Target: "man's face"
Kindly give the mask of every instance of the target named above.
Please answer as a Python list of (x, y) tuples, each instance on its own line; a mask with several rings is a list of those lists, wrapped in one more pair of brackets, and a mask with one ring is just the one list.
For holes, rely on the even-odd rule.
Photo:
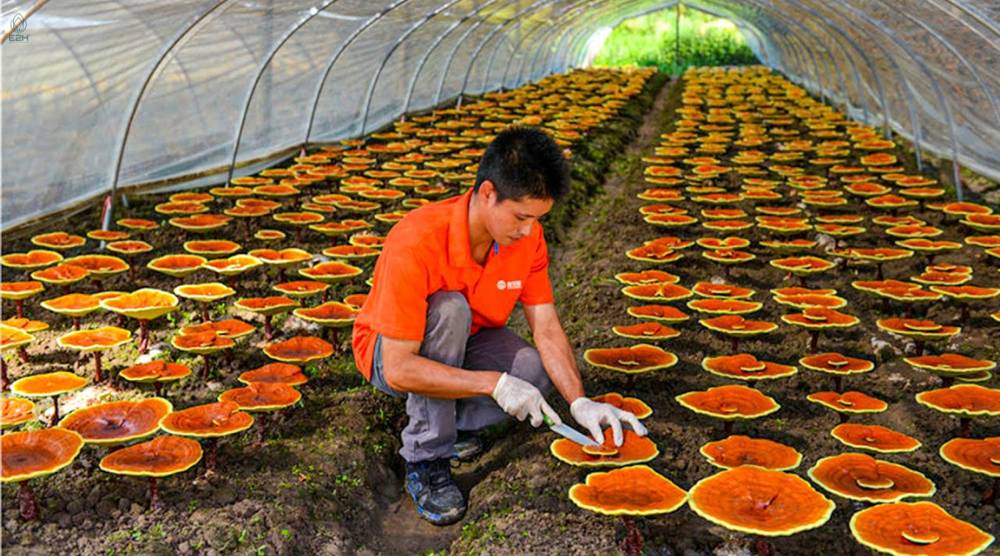
[(525, 196), (520, 199), (506, 199), (500, 202), (497, 201), (498, 196), (491, 182), (485, 181), (481, 184), (479, 193), (486, 209), (485, 214), (486, 227), (493, 239), (500, 245), (507, 246), (530, 233), (534, 222), (549, 212), (554, 204), (554, 199), (542, 199)]

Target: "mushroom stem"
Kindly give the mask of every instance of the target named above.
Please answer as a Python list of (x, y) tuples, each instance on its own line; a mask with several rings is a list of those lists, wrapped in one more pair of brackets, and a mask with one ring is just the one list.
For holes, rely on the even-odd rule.
[(24, 318), (23, 301), (24, 300), (15, 300), (16, 312), (17, 319), (18, 318)]
[(839, 417), (839, 421), (840, 423), (844, 423), (848, 422), (849, 418), (849, 414), (845, 412), (838, 412)]
[(991, 504), (997, 497), (997, 493), (1000, 492), (1000, 477), (995, 477), (991, 485), (983, 494), (981, 501), (984, 504)]
[(74, 330), (80, 330), (80, 318), (78, 317), (72, 317), (72, 323)]
[(814, 355), (818, 350), (818, 346), (819, 332), (815, 330), (811, 331), (810, 330), (809, 352)]
[(840, 375), (834, 375), (835, 387), (835, 391), (839, 393), (843, 391), (843, 377)]
[(39, 517), (39, 510), (37, 502), (27, 480), (20, 482), (18, 493), (18, 497), (20, 514), (23, 519), (28, 521), (37, 520)]
[(955, 382), (955, 378), (951, 376), (941, 376), (943, 387), (947, 388), (952, 386)]
[(273, 337), (273, 331), (271, 321), (271, 315), (264, 316), (264, 323), (265, 341), (271, 341)]
[(117, 318), (117, 326), (124, 328), (127, 324), (127, 322), (126, 318), (123, 314), (119, 314)]
[(160, 510), (163, 506), (159, 497), (157, 485), (156, 477), (149, 477), (150, 493), (150, 508), (155, 511), (156, 510)]
[(334, 327), (331, 327), (331, 342), (333, 346), (334, 354), (339, 354), (339, 339), (338, 328)]
[(960, 420), (960, 427), (959, 436), (963, 438), (969, 438), (971, 435), (971, 418), (967, 417), (961, 417)]
[(161, 397), (162, 389), (162, 384), (160, 381), (156, 381), (153, 383), (154, 387), (155, 396), (157, 397)]
[(102, 280), (98, 279), (94, 279), (94, 283), (98, 292), (102, 291), (104, 289), (103, 286)]
[(803, 274), (799, 276), (799, 280), (800, 286), (804, 288), (807, 287), (806, 284), (806, 276), (807, 275)]
[(627, 389), (631, 390), (633, 388), (635, 379), (635, 375), (631, 374), (627, 374), (626, 377), (626, 385)]
[(329, 288), (325, 289), (324, 289), (322, 293), (322, 302), (324, 303), (328, 301), (328, 294)]
[(210, 318), (208, 310), (208, 305), (202, 302), (201, 307), (201, 321), (204, 322), (209, 322)]
[(217, 449), (218, 443), (217, 438), (209, 438), (206, 442), (208, 448), (208, 452), (206, 458), (206, 466), (207, 472), (214, 472), (216, 467), (217, 459)]
[(22, 363), (29, 363), (28, 355), (24, 346), (20, 346), (18, 349), (18, 354), (20, 359)]
[(147, 353), (148, 347), (149, 334), (148, 329), (148, 321), (144, 319), (140, 319), (140, 335), (139, 352), (141, 355)]
[(883, 267), (883, 263), (880, 262), (876, 264), (877, 268), (877, 280), (881, 280), (880, 281), (884, 279)]
[(728, 437), (732, 434), (733, 428), (733, 421), (729, 420), (725, 420), (724, 423), (723, 429), (724, 435)]
[(733, 353), (738, 353), (739, 349), (739, 338), (736, 336), (732, 336), (730, 340), (731, 342), (731, 349)]
[(99, 383), (103, 381), (102, 369), (101, 360), (101, 355), (100, 351), (96, 351), (93, 353), (93, 357), (95, 368), (95, 382)]
[(916, 340), (915, 343), (916, 351), (916, 355), (921, 357), (924, 353), (924, 342), (921, 340)]
[(626, 528), (626, 535), (620, 546), (621, 550), (628, 556), (639, 556), (642, 551), (642, 535), (635, 523), (635, 519), (633, 516), (623, 515), (622, 518)]
[(758, 556), (773, 556), (775, 553), (773, 545), (768, 541), (755, 535), (754, 540), (755, 549)]
[(50, 427), (55, 427), (59, 420), (60, 416), (58, 395), (54, 395), (56, 396), (52, 396), (53, 402), (53, 415), (50, 421)]
[(967, 303), (961, 303), (961, 314), (960, 318), (963, 323), (968, 321), (970, 317), (970, 312), (969, 307)]
[(9, 389), (10, 383), (7, 374), (7, 367), (6, 360), (0, 356), (0, 384), (0, 389), (5, 391)]
[(207, 381), (208, 379), (210, 367), (209, 358), (207, 354), (202, 354), (203, 363), (204, 363), (202, 371), (202, 377), (201, 377), (203, 381)]

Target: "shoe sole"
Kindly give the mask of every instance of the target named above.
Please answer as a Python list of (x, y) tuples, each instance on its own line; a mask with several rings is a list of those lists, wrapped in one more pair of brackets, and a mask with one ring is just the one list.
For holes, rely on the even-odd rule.
[(435, 525), (442, 526), (450, 525), (455, 523), (463, 518), (467, 508), (465, 507), (444, 514), (433, 512), (421, 506), (414, 491), (411, 487), (410, 481), (407, 481), (406, 486), (407, 493), (411, 496), (417, 511), (418, 515), (427, 521)]

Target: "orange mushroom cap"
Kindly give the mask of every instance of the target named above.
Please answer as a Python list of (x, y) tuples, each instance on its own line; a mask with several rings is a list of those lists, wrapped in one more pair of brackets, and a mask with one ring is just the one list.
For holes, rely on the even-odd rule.
[(574, 484), (569, 491), (569, 497), (577, 506), (606, 515), (653, 515), (673, 512), (682, 506), (687, 499), (687, 493), (676, 485), (646, 465), (637, 465), (604, 472), (589, 473), (583, 484)]
[(950, 387), (921, 392), (916, 395), (916, 402), (941, 412), (958, 414), (964, 416), (995, 416), (1000, 415), (1000, 389), (992, 389), (973, 384), (959, 384)]
[(876, 459), (866, 454), (852, 453), (845, 453), (820, 459), (808, 472), (809, 477), (827, 491), (848, 499), (878, 503), (887, 502), (896, 502), (908, 497), (931, 497), (936, 491), (936, 487), (925, 475), (901, 465)]
[(201, 266), (207, 262), (207, 258), (197, 255), (171, 254), (155, 258), (146, 264), (147, 268), (175, 277), (184, 277), (198, 270)]
[(628, 429), (623, 430), (623, 441), (621, 446), (614, 446), (612, 432), (610, 428), (604, 431), (605, 439), (600, 451), (586, 450), (592, 446), (583, 446), (565, 438), (559, 438), (553, 441), (550, 447), (551, 453), (559, 460), (572, 465), (585, 467), (622, 466), (645, 462), (655, 458), (659, 453), (658, 447), (647, 437), (641, 436)]
[(652, 304), (653, 305), (633, 306), (627, 307), (627, 313), (634, 317), (642, 319), (650, 319), (665, 322), (678, 322), (686, 320), (690, 318), (686, 313), (674, 307), (668, 305)]
[(991, 370), (997, 366), (995, 361), (975, 359), (961, 354), (951, 353), (936, 355), (928, 355), (903, 358), (906, 362), (912, 366), (930, 371), (943, 376), (957, 376)]
[(634, 414), (639, 419), (644, 419), (652, 414), (652, 409), (644, 402), (638, 398), (630, 397), (626, 397), (616, 392), (609, 392), (609, 393), (591, 397), (593, 401), (601, 403), (607, 403), (617, 408)]
[(101, 300), (101, 307), (128, 317), (143, 320), (150, 320), (159, 317), (176, 309), (179, 303), (178, 298), (170, 293), (153, 288), (142, 288), (129, 293), (123, 294), (110, 299)]
[(807, 395), (808, 400), (825, 406), (841, 413), (875, 413), (884, 411), (889, 407), (886, 402), (857, 391), (851, 391), (842, 393), (830, 391), (823, 391)]
[(261, 383), (281, 383), (296, 386), (307, 383), (308, 379), (302, 372), (300, 366), (286, 363), (269, 363), (251, 371), (247, 371), (239, 375), (238, 380), (244, 384)]
[(101, 459), (99, 467), (106, 472), (123, 475), (154, 477), (163, 477), (182, 472), (192, 467), (200, 461), (203, 453), (200, 443), (194, 440), (176, 436), (167, 435), (157, 437), (151, 440), (113, 451)]
[(821, 372), (833, 374), (856, 374), (869, 372), (874, 369), (875, 365), (873, 362), (858, 358), (845, 356), (839, 353), (831, 352), (805, 356), (799, 360), (799, 364), (808, 369)]
[(661, 270), (645, 270), (638, 272), (625, 272), (616, 274), (615, 279), (624, 284), (629, 285), (660, 284), (676, 283), (681, 279), (677, 276)]
[(59, 427), (78, 432), (87, 444), (112, 445), (148, 437), (158, 431), (163, 418), (172, 411), (172, 405), (167, 399), (153, 397), (137, 401), (117, 401), (103, 403), (79, 409), (64, 417), (59, 423)]
[(118, 375), (130, 381), (143, 383), (162, 382), (167, 382), (181, 379), (190, 375), (192, 371), (187, 365), (160, 360), (155, 360), (142, 364), (134, 365), (120, 371)]
[(171, 339), (171, 345), (177, 349), (203, 355), (213, 353), (233, 347), (235, 343), (233, 339), (229, 337), (220, 335), (213, 331), (204, 331), (206, 332), (183, 333), (175, 334)]
[(983, 439), (956, 438), (948, 441), (939, 449), (940, 456), (946, 461), (961, 468), (993, 477), (1000, 477), (1000, 437), (992, 437)]
[(846, 445), (857, 448), (866, 449), (882, 453), (909, 452), (917, 449), (922, 445), (920, 441), (904, 434), (879, 425), (868, 425), (852, 423), (844, 423), (835, 427), (831, 432), (832, 436)]
[(7, 397), (0, 400), (0, 427), (4, 428), (16, 426), (31, 421), (35, 419), (35, 405), (32, 401), (20, 398)]
[(855, 513), (850, 520), (851, 532), (859, 543), (878, 551), (898, 555), (913, 554), (970, 555), (979, 553), (993, 542), (995, 538), (971, 524), (954, 517), (932, 502), (922, 501), (913, 503), (901, 502), (875, 505)]
[(12, 253), (0, 256), (0, 264), (11, 268), (30, 269), (38, 268), (54, 264), (63, 260), (63, 256), (57, 252), (48, 250), (33, 250), (23, 253)]
[(752, 354), (743, 353), (741, 354), (712, 357), (705, 357), (702, 361), (702, 368), (711, 373), (729, 378), (734, 378), (753, 381), (755, 380), (772, 379), (787, 377), (797, 373), (797, 367), (759, 360)]
[(330, 327), (341, 327), (350, 325), (356, 318), (359, 310), (348, 304), (334, 301), (329, 301), (318, 306), (310, 308), (298, 308), (293, 311), (294, 315), (305, 320), (313, 322)]
[(41, 302), (41, 306), (46, 309), (53, 312), (73, 317), (83, 316), (100, 308), (100, 299), (92, 295), (76, 293), (71, 293)]
[(860, 323), (860, 318), (831, 309), (823, 307), (810, 307), (805, 309), (801, 313), (783, 314), (781, 318), (783, 322), (809, 329), (842, 328), (848, 328), (853, 327)]
[(57, 343), (60, 347), (72, 349), (87, 353), (110, 349), (128, 342), (132, 336), (130, 331), (114, 326), (105, 326), (94, 329), (87, 329), (69, 332), (57, 338)]
[(727, 385), (709, 388), (705, 391), (692, 391), (676, 396), (675, 400), (683, 406), (695, 412), (723, 420), (744, 419), (752, 419), (762, 417), (780, 409), (780, 405), (773, 399), (752, 388), (740, 385)]
[(746, 336), (769, 333), (777, 329), (778, 325), (771, 322), (746, 319), (739, 315), (722, 315), (724, 316), (715, 317), (708, 319), (700, 319), (699, 323), (709, 329), (729, 335), (734, 336)]
[(2, 452), (2, 471), (0, 471), (0, 482), (17, 482), (51, 474), (69, 465), (79, 453), (84, 443), (80, 435), (75, 432), (59, 428), (50, 428), (39, 430), (8, 433), (0, 436), (0, 452)]
[(622, 348), (594, 348), (584, 351), (584, 359), (593, 366), (631, 374), (649, 372), (654, 370), (670, 368), (676, 364), (678, 360), (677, 356), (658, 347), (647, 344), (639, 344)]
[(252, 383), (244, 387), (230, 389), (219, 395), (219, 402), (232, 402), (238, 405), (240, 409), (247, 411), (267, 411), (279, 409), (293, 405), (301, 399), (301, 393), (291, 386), (283, 383)]
[(689, 505), (694, 512), (712, 522), (735, 531), (765, 536), (785, 536), (821, 526), (828, 521), (835, 507), (833, 502), (814, 489), (804, 480), (797, 476), (752, 465), (743, 465), (711, 476), (699, 481), (689, 490)]
[(721, 440), (707, 443), (700, 448), (700, 453), (705, 456), (710, 464), (725, 469), (729, 469), (745, 465), (753, 465), (779, 471), (794, 469), (801, 463), (802, 454), (792, 448), (770, 440), (752, 438), (740, 435), (733, 435)]
[(254, 422), (254, 417), (250, 414), (240, 410), (239, 405), (233, 402), (223, 401), (194, 406), (170, 413), (161, 423), (163, 430), (171, 434), (201, 438), (214, 438), (237, 433), (248, 429)]
[(681, 333), (677, 329), (654, 322), (645, 322), (632, 325), (619, 325), (611, 328), (616, 335), (628, 338), (650, 340), (663, 340), (678, 337)]
[(57, 372), (44, 373), (21, 378), (14, 382), (11, 386), (12, 393), (28, 397), (42, 397), (55, 396), (80, 389), (89, 382), (86, 378), (64, 371), (55, 371)]
[(269, 344), (263, 348), (265, 353), (271, 358), (281, 362), (303, 363), (328, 357), (333, 354), (333, 346), (321, 338), (310, 336), (297, 336), (284, 341)]

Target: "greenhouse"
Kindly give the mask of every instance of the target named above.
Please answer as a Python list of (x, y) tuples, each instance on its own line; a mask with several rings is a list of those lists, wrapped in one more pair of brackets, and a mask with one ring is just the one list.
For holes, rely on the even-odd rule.
[(1000, 524), (1000, 136), (1000, 5), (982, 0), (618, 0), (317, 0), (48, 2), (7, 1), (2, 8), (0, 214), (2, 550), (15, 554), (993, 554)]

